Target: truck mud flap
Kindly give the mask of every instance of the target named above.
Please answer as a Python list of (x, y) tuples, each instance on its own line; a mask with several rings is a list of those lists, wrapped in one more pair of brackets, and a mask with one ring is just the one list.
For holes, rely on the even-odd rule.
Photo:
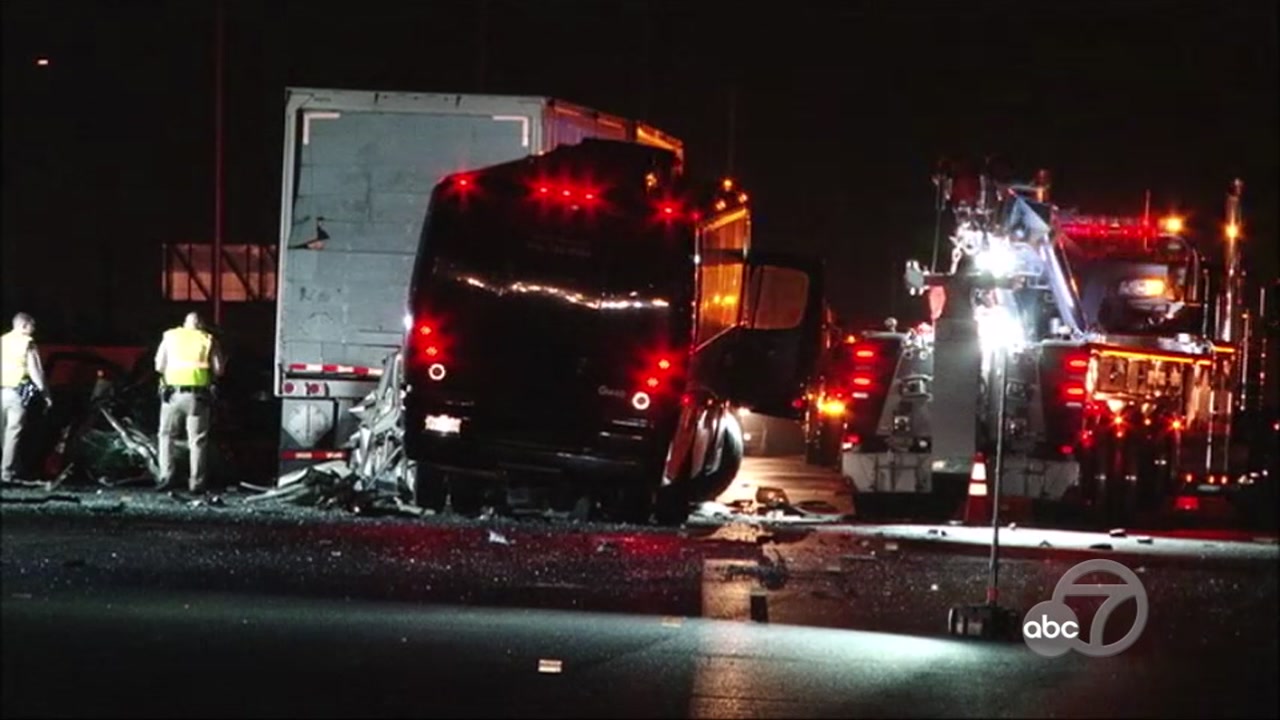
[(1001, 492), (1003, 496), (1036, 500), (1062, 501), (1067, 495), (1069, 490), (1079, 486), (1080, 476), (1080, 466), (1077, 462), (1040, 460), (1017, 456), (1004, 458), (1001, 473), (1003, 477)]
[(842, 459), (842, 473), (853, 482), (856, 493), (927, 493), (932, 491), (932, 477), (929, 467), (929, 455), (906, 453), (867, 453), (845, 452)]

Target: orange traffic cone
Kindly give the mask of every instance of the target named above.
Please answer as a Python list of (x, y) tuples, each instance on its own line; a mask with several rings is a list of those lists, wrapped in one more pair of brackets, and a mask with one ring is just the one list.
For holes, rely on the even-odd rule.
[(984, 457), (980, 453), (975, 455), (968, 488), (968, 492), (963, 521), (965, 525), (985, 525), (991, 522), (992, 509)]

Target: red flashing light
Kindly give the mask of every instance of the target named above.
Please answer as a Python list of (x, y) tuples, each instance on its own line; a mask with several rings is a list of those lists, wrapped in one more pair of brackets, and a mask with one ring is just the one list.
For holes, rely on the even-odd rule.
[(550, 188), (544, 185), (538, 187), (537, 190), (538, 194), (543, 195), (548, 195), (550, 192)]
[(430, 345), (425, 350), (426, 355), (433, 358), (438, 356), (440, 352), (438, 346)]
[(1194, 496), (1178, 496), (1175, 501), (1175, 506), (1176, 510), (1181, 511), (1195, 512), (1199, 510), (1199, 498)]
[(646, 385), (650, 388), (657, 388), (659, 384), (659, 379), (655, 377), (649, 377), (646, 381)]
[(874, 359), (877, 355), (876, 349), (871, 348), (862, 348), (855, 350), (854, 355), (856, 359)]
[(419, 335), (427, 336), (433, 333), (433, 328), (428, 324), (423, 324), (419, 326), (417, 331)]
[(693, 401), (692, 395), (688, 393), (681, 394), (680, 402), (682, 406), (687, 407), (692, 405)]
[(665, 371), (669, 370), (671, 367), (671, 362), (665, 358), (659, 359), (657, 364), (659, 369)]
[(1072, 355), (1065, 358), (1065, 365), (1068, 370), (1078, 372), (1087, 370), (1089, 366), (1089, 357), (1082, 355)]
[(1060, 446), (1059, 450), (1062, 455), (1067, 456), (1071, 455), (1074, 451), (1073, 445), (1065, 444)]
[(867, 388), (873, 385), (873, 379), (869, 374), (861, 373), (855, 373), (851, 381), (854, 387)]

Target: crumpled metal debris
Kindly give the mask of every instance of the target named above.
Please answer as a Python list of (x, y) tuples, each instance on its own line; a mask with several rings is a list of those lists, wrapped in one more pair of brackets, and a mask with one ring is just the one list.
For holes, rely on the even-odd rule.
[(340, 508), (361, 514), (372, 514), (386, 512), (419, 516), (432, 513), (406, 502), (414, 467), (404, 454), (402, 370), (401, 358), (399, 352), (386, 356), (377, 388), (349, 411), (359, 419), (359, 425), (346, 446), (350, 452), (347, 460), (330, 461), (289, 473), (278, 478), (276, 487), (249, 497), (246, 502), (280, 501), (323, 508)]
[[(47, 483), (51, 489), (59, 487), (77, 476), (87, 476), (88, 481), (111, 487), (145, 482), (154, 483), (159, 474), (159, 449), (157, 437), (142, 427), (134, 418), (150, 408), (138, 400), (138, 396), (148, 391), (144, 384), (123, 379), (112, 383), (99, 376), (84, 404), (57, 429), (56, 439), (45, 460), (46, 470), (55, 478)], [(185, 462), (186, 442), (179, 441), (175, 461)]]
[(384, 359), (382, 375), (376, 389), (349, 411), (359, 419), (359, 425), (348, 444), (351, 471), (368, 487), (383, 486), (394, 492), (408, 487), (408, 473), (412, 469), (404, 451), (402, 360), (398, 352)]

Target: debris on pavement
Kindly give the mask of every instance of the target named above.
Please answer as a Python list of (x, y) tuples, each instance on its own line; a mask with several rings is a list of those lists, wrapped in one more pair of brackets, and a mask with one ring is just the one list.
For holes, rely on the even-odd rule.
[(79, 504), (80, 500), (77, 496), (56, 493), (37, 497), (5, 496), (0, 496), (0, 502), (20, 504), (41, 504), (53, 502), (67, 502), (75, 504)]

